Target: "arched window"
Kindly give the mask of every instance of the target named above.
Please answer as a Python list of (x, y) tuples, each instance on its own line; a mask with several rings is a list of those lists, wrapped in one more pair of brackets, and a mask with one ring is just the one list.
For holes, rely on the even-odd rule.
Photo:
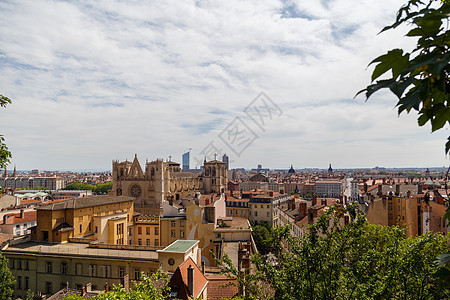
[(122, 194), (122, 189), (120, 188), (118, 188), (116, 192), (117, 194), (117, 196), (121, 196)]

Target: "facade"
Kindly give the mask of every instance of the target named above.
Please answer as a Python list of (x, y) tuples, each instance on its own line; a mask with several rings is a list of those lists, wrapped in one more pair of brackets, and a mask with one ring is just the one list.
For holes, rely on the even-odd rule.
[(180, 164), (169, 161), (158, 160), (146, 163), (145, 170), (142, 169), (136, 155), (133, 162), (125, 161), (123, 162), (113, 161), (113, 184), (112, 193), (117, 196), (124, 195), (130, 196), (135, 198), (135, 210), (146, 215), (160, 216), (162, 213), (162, 202), (166, 200), (169, 201), (178, 200), (191, 194), (197, 192), (205, 194), (225, 192), (227, 185), (227, 179), (226, 164), (216, 160), (204, 163), (203, 173), (199, 174), (186, 172), (181, 172)]
[(21, 188), (30, 189), (34, 189), (39, 187), (44, 188), (51, 190), (56, 190), (64, 188), (66, 185), (64, 178), (53, 176), (55, 177), (8, 177), (0, 178), (0, 186), (4, 188), (11, 189), (17, 189)]
[(123, 248), (112, 250), (107, 248), (93, 247), (89, 244), (75, 243), (55, 244), (51, 245), (39, 242), (29, 242), (11, 246), (1, 252), (9, 259), (9, 267), (17, 281), (14, 293), (14, 298), (20, 297), (24, 300), (28, 289), (45, 294), (49, 296), (65, 287), (67, 282), (70, 288), (80, 289), (90, 282), (93, 289), (104, 289), (105, 285), (122, 284), (124, 275), (128, 274), (131, 280), (139, 280), (141, 272), (151, 274), (159, 268), (159, 263), (156, 251), (141, 251)]
[(407, 236), (416, 236), (424, 234), (428, 231), (437, 232), (441, 232), (448, 235), (448, 222), (444, 220), (444, 215), (447, 208), (444, 204), (444, 199), (437, 194), (431, 197), (424, 194), (408, 195), (396, 195), (392, 193), (378, 197), (370, 197), (368, 201), (368, 205), (366, 209), (366, 215), (369, 222), (376, 224), (388, 226), (395, 225), (405, 226)]
[(342, 194), (343, 190), (342, 189), (342, 182), (338, 181), (324, 180), (322, 181), (316, 181), (315, 184), (315, 193), (320, 196), (323, 197), (335, 197), (339, 198)]
[(122, 196), (89, 196), (59, 202), (42, 206), (37, 208), (37, 226), (32, 228), (31, 235), (32, 239), (36, 241), (59, 243), (67, 242), (71, 238), (80, 238), (85, 237), (105, 243), (112, 244), (127, 244), (128, 226), (132, 223), (133, 211), (133, 198)]
[(271, 191), (256, 191), (246, 194), (245, 192), (242, 196), (243, 198), (248, 196), (249, 200), (248, 204), (249, 206), (249, 219), (256, 223), (263, 221), (269, 222), (273, 226), (278, 226), (278, 207), (291, 199), (291, 195), (287, 194), (283, 194)]

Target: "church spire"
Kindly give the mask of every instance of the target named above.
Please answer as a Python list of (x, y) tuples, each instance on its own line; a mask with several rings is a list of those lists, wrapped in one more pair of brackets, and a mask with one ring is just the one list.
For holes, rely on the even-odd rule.
[(14, 165), (13, 177), (16, 177), (17, 173), (16, 175), (16, 165)]

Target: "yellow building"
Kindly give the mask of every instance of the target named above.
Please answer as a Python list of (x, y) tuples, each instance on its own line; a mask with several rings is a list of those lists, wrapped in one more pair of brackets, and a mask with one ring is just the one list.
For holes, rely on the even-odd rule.
[(448, 227), (448, 223), (444, 221), (443, 217), (446, 210), (443, 200), (435, 193), (435, 197), (423, 194), (413, 195), (409, 194), (402, 196), (384, 195), (380, 198), (370, 194), (366, 203), (368, 204), (366, 216), (370, 223), (388, 226), (395, 225), (405, 226), (407, 236), (415, 236), (420, 235), (428, 231), (447, 233)]
[(127, 239), (128, 226), (132, 224), (134, 198), (131, 197), (103, 195), (105, 196), (90, 196), (81, 198), (77, 198), (50, 204), (37, 208), (37, 226), (32, 229), (32, 234), (31, 238), (36, 241), (41, 241), (55, 243), (59, 243), (68, 242), (70, 238), (79, 238), (84, 237), (105, 243), (112, 244), (127, 244), (128, 238)]

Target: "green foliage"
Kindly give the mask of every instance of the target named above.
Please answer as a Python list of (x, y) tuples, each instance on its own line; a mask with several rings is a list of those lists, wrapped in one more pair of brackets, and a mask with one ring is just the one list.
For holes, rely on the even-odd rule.
[(14, 287), (16, 282), (8, 266), (8, 261), (6, 257), (4, 257), (0, 252), (0, 299), (11, 299), (12, 296), (14, 291)]
[[(413, 37), (418, 39), (416, 48), (410, 53), (404, 53), (402, 49), (394, 49), (374, 59), (371, 63), (376, 65), (372, 75), (372, 82), (377, 81), (358, 93), (365, 92), (366, 100), (374, 93), (381, 89), (387, 88), (399, 98), (397, 105), (399, 114), (405, 111), (409, 113), (413, 109), (418, 112), (418, 123), (420, 127), (430, 121), (433, 132), (444, 127), (446, 123), (450, 125), (450, 101), (449, 97), (450, 87), (449, 74), (450, 70), (449, 63), (450, 57), (449, 48), (450, 44), (448, 30), (448, 19), (450, 12), (450, 5), (447, 1), (443, 2), (434, 0), (423, 2), (419, 0), (411, 0), (398, 11), (395, 23), (384, 28), (381, 32), (396, 28), (406, 22), (414, 27), (407, 33), (407, 37)], [(391, 75), (388, 79), (376, 80), (382, 75), (390, 71)], [(445, 147), (445, 153), (450, 153), (450, 136)]]
[(418, 237), (406, 238), (404, 227), (389, 227), (369, 224), (355, 206), (348, 209), (351, 220), (348, 225), (339, 225), (339, 221), (343, 215), (344, 211), (333, 207), (324, 213), (302, 238), (286, 237), (290, 252), (282, 252), (277, 266), (270, 264), (264, 255), (256, 255), (252, 260), (264, 275), (264, 279), (275, 290), (275, 299), (413, 299), (446, 299), (450, 296), (448, 288), (438, 282), (437, 272), (441, 269), (434, 261), (437, 256), (448, 250), (449, 237), (435, 233), (428, 233)]
[(260, 273), (256, 271), (256, 275), (248, 271), (250, 270), (242, 271), (238, 270), (233, 264), (229, 257), (225, 252), (222, 259), (219, 259), (215, 257), (213, 252), (211, 250), (211, 253), (215, 260), (218, 267), (221, 267), (221, 273), (228, 277), (236, 280), (236, 282), (230, 282), (227, 286), (232, 285), (238, 287), (239, 294), (237, 297), (233, 297), (233, 299), (251, 300), (256, 299), (261, 299), (261, 297), (264, 293), (264, 286), (260, 284)]
[(282, 248), (281, 244), (281, 240), (287, 233), (286, 228), (281, 227), (273, 228), (269, 222), (265, 221), (261, 221), (258, 225), (252, 225), (252, 233), (257, 249), (261, 252), (265, 254), (270, 252), (273, 254), (278, 255), (278, 253)]
[[(165, 273), (158, 269), (155, 273), (150, 276), (146, 276), (142, 271), (141, 277), (141, 281), (135, 283), (134, 289), (127, 291), (121, 286), (115, 286), (113, 290), (109, 292), (101, 294), (91, 299), (98, 300), (163, 300), (167, 299), (171, 288), (167, 286), (169, 280), (169, 276)], [(79, 296), (68, 296), (63, 299), (68, 300), (81, 300), (85, 298)]]
[(33, 300), (34, 295), (34, 291), (33, 293), (29, 288), (27, 291), (27, 293), (25, 299), (26, 300)]
[(83, 183), (76, 181), (77, 182), (73, 182), (67, 185), (63, 190), (93, 190), (93, 186), (89, 184), (85, 183)]
[(108, 182), (104, 183), (101, 183), (94, 186), (93, 185), (92, 191), (93, 193), (98, 194), (107, 194), (112, 188), (112, 182)]
[[(0, 169), (4, 169), (10, 162), (10, 160), (9, 160), (12, 156), (10, 151), (9, 151), (7, 146), (6, 146), (4, 137), (0, 133)], [(12, 103), (10, 99), (0, 94), (0, 107), (6, 107), (8, 103), (9, 104)]]

